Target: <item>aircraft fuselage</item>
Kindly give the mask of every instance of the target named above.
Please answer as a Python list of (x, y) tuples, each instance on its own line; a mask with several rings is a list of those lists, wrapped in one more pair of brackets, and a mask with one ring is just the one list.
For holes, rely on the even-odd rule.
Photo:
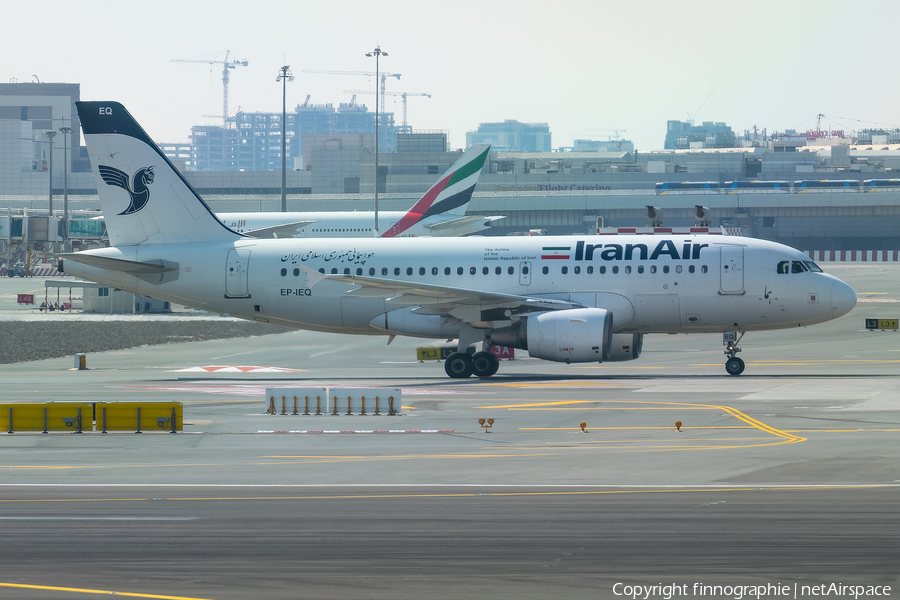
[[(752, 239), (716, 236), (577, 236), (547, 237), (452, 239), (239, 240), (232, 243), (141, 245), (94, 250), (91, 254), (141, 262), (162, 260), (177, 264), (176, 272), (139, 276), (65, 261), (65, 272), (154, 298), (293, 328), (357, 334), (382, 334), (392, 332), (369, 324), (381, 314), (415, 305), (420, 311), (429, 301), (410, 301), (408, 292), (395, 299), (353, 284), (349, 279), (310, 281), (318, 273), (445, 287), (455, 290), (488, 290), (496, 293), (555, 299), (612, 311), (616, 333), (720, 332), (735, 327), (748, 331), (803, 326), (830, 320), (852, 308), (855, 296), (849, 286), (828, 274), (806, 270), (794, 273), (780, 265), (811, 261), (803, 253), (775, 243)], [(498, 311), (485, 311), (485, 317), (467, 319), (492, 327), (503, 326), (502, 303)], [(438, 338), (453, 332), (423, 327), (397, 333)]]

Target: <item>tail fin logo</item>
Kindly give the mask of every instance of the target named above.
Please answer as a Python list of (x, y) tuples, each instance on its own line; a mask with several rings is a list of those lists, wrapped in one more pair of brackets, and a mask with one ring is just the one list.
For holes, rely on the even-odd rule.
[(148, 186), (154, 182), (154, 166), (140, 168), (133, 175), (133, 188), (128, 174), (121, 170), (109, 166), (101, 165), (97, 168), (105, 184), (123, 188), (130, 196), (129, 206), (118, 215), (127, 215), (136, 213), (145, 207), (150, 198), (150, 190)]

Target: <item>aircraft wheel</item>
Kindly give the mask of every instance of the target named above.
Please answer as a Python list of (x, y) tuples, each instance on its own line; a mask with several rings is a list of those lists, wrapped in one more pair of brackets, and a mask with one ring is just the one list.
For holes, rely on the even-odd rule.
[(452, 378), (467, 378), (472, 375), (474, 367), (472, 358), (468, 353), (453, 352), (445, 361), (445, 372)]
[(475, 353), (472, 357), (474, 374), (478, 377), (489, 377), (495, 374), (499, 368), (499, 360), (495, 355), (490, 352), (485, 351), (481, 351)]
[(728, 360), (725, 365), (725, 369), (730, 375), (735, 376), (742, 374), (745, 368), (745, 364), (743, 360), (739, 358), (735, 357)]

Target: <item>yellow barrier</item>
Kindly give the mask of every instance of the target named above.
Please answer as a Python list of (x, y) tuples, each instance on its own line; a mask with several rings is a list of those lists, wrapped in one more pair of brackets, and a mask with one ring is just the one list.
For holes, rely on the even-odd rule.
[(183, 406), (179, 402), (97, 402), (96, 407), (96, 419), (97, 429), (101, 431), (166, 431), (171, 432), (183, 430)]
[(66, 431), (75, 432), (83, 430), (92, 431), (93, 407), (92, 403), (56, 402), (44, 403), (0, 404), (0, 428), (9, 433), (17, 431)]
[(183, 431), (183, 405), (177, 402), (111, 402), (101, 403), (48, 402), (36, 403), (0, 404), (0, 430), (9, 433), (20, 431), (67, 431), (72, 432), (93, 431), (96, 421), (96, 429), (105, 432), (109, 430), (142, 431), (163, 431), (170, 432)]

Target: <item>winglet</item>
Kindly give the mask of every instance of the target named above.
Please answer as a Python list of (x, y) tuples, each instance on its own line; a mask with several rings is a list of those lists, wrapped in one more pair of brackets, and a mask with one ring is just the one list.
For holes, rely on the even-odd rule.
[(306, 273), (307, 281), (306, 286), (311, 289), (318, 282), (327, 278), (326, 275), (319, 272), (307, 266), (303, 265), (298, 266)]

